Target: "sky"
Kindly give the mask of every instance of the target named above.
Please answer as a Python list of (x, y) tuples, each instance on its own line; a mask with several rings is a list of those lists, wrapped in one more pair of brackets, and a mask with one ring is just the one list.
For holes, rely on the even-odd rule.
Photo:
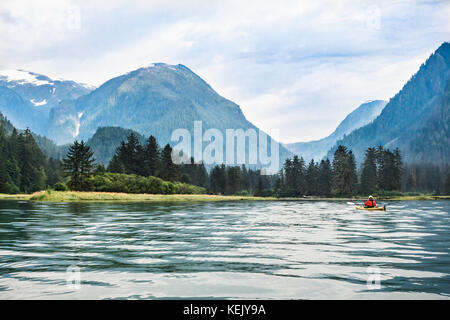
[(174, 1), (101, 0), (93, 1), (59, 0), (52, 1), (0, 0), (0, 69), (21, 69), (98, 86), (109, 79), (155, 62), (185, 65), (205, 80), (221, 95), (237, 103), (249, 121), (265, 131), (278, 130), (280, 140), (285, 143), (319, 139), (331, 133), (347, 114), (366, 101), (378, 99), (388, 100), (394, 96), (443, 41), (450, 41), (450, 0), (408, 1), (318, 1), (266, 1), (196, 0)]

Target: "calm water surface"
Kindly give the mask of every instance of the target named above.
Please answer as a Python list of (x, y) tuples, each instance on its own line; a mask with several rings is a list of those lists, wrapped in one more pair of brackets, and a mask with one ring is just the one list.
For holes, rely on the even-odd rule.
[[(336, 299), (421, 298), (450, 299), (450, 201), (389, 202), (387, 212), (356, 211), (354, 207), (343, 202), (241, 202), (182, 204), (85, 204), (63, 203), (59, 204), (0, 201), (0, 299), (98, 299), (121, 298), (143, 299), (174, 298), (193, 298)], [(81, 282), (78, 288), (75, 281), (77, 268)]]

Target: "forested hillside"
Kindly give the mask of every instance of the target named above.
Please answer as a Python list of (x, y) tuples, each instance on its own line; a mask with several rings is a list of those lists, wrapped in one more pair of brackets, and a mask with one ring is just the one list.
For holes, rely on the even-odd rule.
[(87, 145), (89, 145), (94, 152), (97, 163), (107, 165), (114, 155), (118, 146), (119, 146), (122, 141), (126, 141), (127, 137), (133, 133), (141, 144), (145, 143), (146, 138), (135, 131), (130, 129), (125, 129), (118, 127), (100, 127), (92, 137), (88, 140)]
[(48, 178), (45, 170), (48, 165), (46, 158), (37, 145), (30, 131), (26, 129), (23, 133), (19, 133), (14, 128), (10, 136), (2, 125), (0, 127), (0, 193), (17, 193), (21, 192), (28, 193), (45, 189), (47, 185)]
[(353, 150), (359, 163), (362, 159), (365, 149), (371, 146), (382, 146), (392, 149), (397, 147), (402, 151), (407, 162), (428, 162), (445, 164), (449, 160), (448, 127), (448, 88), (450, 80), (450, 43), (443, 43), (428, 59), (419, 70), (406, 84), (388, 103), (380, 115), (374, 122), (354, 131), (342, 139), (327, 155), (332, 155), (337, 145), (342, 144)]

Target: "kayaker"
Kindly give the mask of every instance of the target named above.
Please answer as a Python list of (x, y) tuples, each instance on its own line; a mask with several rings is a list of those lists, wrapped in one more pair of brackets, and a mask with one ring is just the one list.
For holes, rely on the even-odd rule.
[(369, 200), (365, 202), (364, 205), (365, 208), (369, 208), (376, 207), (376, 203), (373, 197), (373, 196), (370, 195), (368, 199)]

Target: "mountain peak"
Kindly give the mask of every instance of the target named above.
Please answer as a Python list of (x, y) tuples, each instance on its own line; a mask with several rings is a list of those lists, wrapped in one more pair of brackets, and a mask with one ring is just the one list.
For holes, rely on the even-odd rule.
[(449, 51), (450, 49), (450, 42), (446, 42), (448, 41), (445, 42), (444, 41), (436, 51), (437, 52), (445, 51)]
[(60, 78), (56, 77), (55, 78), (51, 78), (47, 76), (33, 72), (21, 69), (9, 69), (7, 70), (0, 70), (0, 82), (4, 82), (11, 85), (15, 86), (20, 85), (24, 85), (41, 86), (46, 85), (53, 86), (57, 83), (65, 83), (72, 84), (73, 86), (77, 85), (85, 88), (89, 90), (95, 89), (95, 86), (90, 85), (82, 83), (76, 83), (73, 81)]
[(51, 79), (45, 76), (39, 74), (24, 70), (19, 69), (17, 70), (12, 69), (10, 70), (0, 70), (0, 80), (7, 82), (15, 82), (20, 85), (29, 84), (37, 86), (45, 85), (49, 85), (53, 84)]
[(146, 65), (139, 69), (167, 69), (176, 71), (181, 70), (185, 70), (191, 72), (192, 72), (189, 68), (182, 64), (177, 64), (177, 65), (160, 62), (153, 62), (155, 63), (150, 63)]

